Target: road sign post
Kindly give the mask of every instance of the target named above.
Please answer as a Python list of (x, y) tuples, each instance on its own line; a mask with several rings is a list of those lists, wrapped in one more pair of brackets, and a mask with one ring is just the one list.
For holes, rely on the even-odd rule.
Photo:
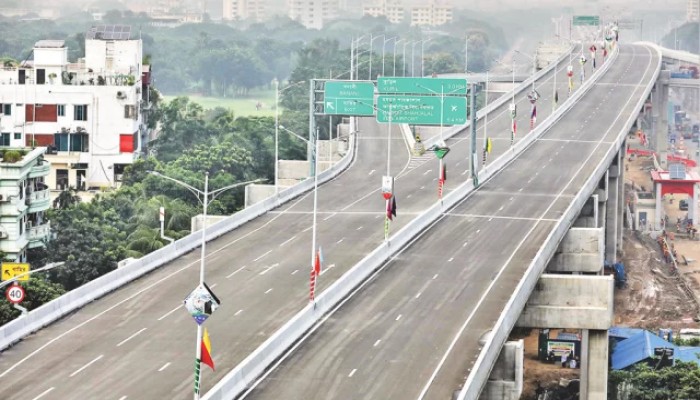
[(391, 107), (392, 123), (398, 123), (424, 125), (438, 125), (442, 124), (453, 125), (458, 125), (465, 124), (467, 119), (466, 104), (466, 98), (462, 97), (450, 97), (446, 96), (442, 99), (438, 96), (413, 96), (391, 95), (379, 95), (377, 102), (377, 121), (381, 123), (389, 123), (389, 112)]
[(14, 304), (18, 304), (22, 302), (25, 296), (25, 291), (21, 286), (17, 285), (10, 285), (6, 291), (6, 297), (10, 303)]
[(374, 115), (373, 102), (375, 88), (373, 82), (369, 81), (326, 81), (324, 88), (324, 113), (328, 115), (345, 115), (368, 116)]
[(12, 263), (6, 262), (2, 264), (2, 273), (1, 275), (2, 281), (6, 281), (12, 279), (17, 276), (22, 275), (16, 280), (23, 281), (28, 281), (29, 277), (30, 265), (26, 263)]

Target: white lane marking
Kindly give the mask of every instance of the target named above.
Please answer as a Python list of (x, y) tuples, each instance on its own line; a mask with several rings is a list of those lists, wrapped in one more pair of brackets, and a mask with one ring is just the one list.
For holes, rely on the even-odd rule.
[(522, 192), (524, 188), (521, 188), (517, 191)]
[(338, 214), (334, 212), (335, 213), (333, 213), (327, 217), (323, 219), (325, 220), (323, 221), (326, 221), (332, 218)]
[(348, 377), (352, 377), (355, 373), (357, 370), (358, 369), (354, 369), (349, 373)]
[(509, 200), (509, 201), (513, 201), (514, 197), (510, 197)]
[(469, 171), (470, 170), (466, 170), (460, 175), (466, 175)]
[(380, 218), (382, 215), (380, 214), (378, 215), (376, 215), (375, 218), (376, 219)]
[(438, 276), (438, 274), (435, 274), (432, 279), (433, 280), (435, 280)]
[(158, 368), (158, 372), (161, 372), (165, 370), (171, 363), (169, 362), (165, 364), (159, 369)]
[(369, 172), (368, 176), (369, 174), (370, 176), (374, 174), (376, 170), (374, 169), (373, 169)]
[(271, 287), (270, 290), (269, 288), (266, 292), (265, 290), (265, 294), (267, 294), (273, 290)]
[(476, 232), (477, 234), (480, 233), (480, 229), (479, 228)]
[(296, 238), (297, 237), (296, 235), (292, 237), (279, 245), (279, 247), (281, 247), (287, 244)]
[(33, 400), (38, 400), (55, 389), (55, 387), (52, 387), (48, 389), (32, 399)]
[(401, 319), (402, 315), (400, 313), (396, 318), (395, 320), (398, 321)]
[(246, 266), (243, 266), (241, 267), (235, 271), (225, 277), (228, 279), (229, 279), (234, 275), (242, 270), (246, 268)]
[(380, 344), (381, 340), (378, 340), (374, 343), (373, 347), (376, 347)]
[(165, 314), (159, 318), (158, 317), (158, 321), (160, 321), (167, 317), (171, 314), (178, 310), (179, 309), (183, 307), (183, 305), (179, 305), (173, 309)]
[(501, 206), (498, 211), (502, 211), (504, 208), (504, 206)]
[(493, 219), (493, 217), (492, 217), (488, 219), (488, 222), (491, 222)]
[(475, 218), (503, 219), (510, 220), (538, 221), (555, 222), (557, 221), (557, 219), (537, 218), (520, 217), (510, 216), (486, 215), (467, 214), (446, 213), (446, 215), (454, 217)]
[[(278, 264), (280, 263), (275, 263), (261, 272), (260, 271), (260, 275), (264, 275), (265, 274), (274, 268), (280, 265)], [(213, 288), (213, 287), (214, 286), (210, 287)]]
[(412, 194), (408, 194), (407, 197), (407, 198), (411, 198), (412, 196)]
[(424, 190), (425, 188), (425, 186), (421, 186), (420, 190)]
[(422, 174), (425, 175), (426, 175), (432, 171), (433, 170), (429, 169), (427, 170)]
[(313, 228), (311, 226), (307, 228), (302, 231), (302, 233), (304, 233), (309, 231)]
[(291, 273), (291, 275), (295, 275), (299, 270), (298, 269), (294, 271)]
[(468, 245), (468, 241), (466, 242), (464, 242), (462, 246), (462, 247), (466, 247)]
[(359, 231), (363, 229), (363, 226), (361, 226), (356, 229), (358, 231)]
[(454, 259), (454, 257), (452, 257), (448, 259), (448, 262), (452, 262)]
[(71, 374), (70, 373), (69, 377), (72, 377), (79, 373), (88, 367), (102, 358), (103, 358), (103, 355), (100, 355), (94, 359), (75, 371)]
[[(454, 337), (440, 361), (417, 398), (417, 400), (424, 399), (435, 378), (442, 367), (469, 323), (488, 295), (491, 290), (524, 243), (526, 239), (536, 228), (539, 224), (535, 223), (523, 237), (509, 257), (504, 263), (498, 273), (491, 281), (485, 292), (482, 295), (478, 302), (457, 333)], [(602, 139), (598, 144), (584, 161), (580, 167), (555, 198), (541, 215), (541, 219), (547, 214), (559, 199), (564, 192), (573, 182), (588, 163), (595, 153), (595, 151), (602, 143)], [(623, 106), (615, 119), (603, 136), (603, 139), (613, 128), (617, 120), (621, 117), (627, 106), (635, 96), (631, 96)], [(652, 57), (649, 57), (649, 61), (642, 79), (646, 78), (646, 73), (649, 69)], [(634, 117), (635, 113), (631, 113), (628, 122)], [(651, 53), (648, 48), (646, 52)]]
[(123, 396), (118, 400), (126, 400), (127, 398), (126, 394), (125, 396)]
[(421, 295), (423, 293), (419, 292), (418, 293), (415, 297), (415, 299), (418, 299)]
[(214, 283), (214, 284), (210, 286), (210, 290), (211, 289), (215, 288), (218, 284), (219, 283)]
[(238, 316), (241, 312), (242, 313), (243, 310), (241, 309), (237, 311), (234, 315), (234, 316)]
[(117, 347), (119, 347), (128, 341), (137, 336), (144, 331), (148, 329), (146, 328), (144, 328), (136, 332), (119, 343), (118, 342)]
[(343, 242), (345, 238), (344, 237), (342, 238), (335, 243), (338, 244), (339, 244)]
[(320, 275), (324, 275), (323, 274), (336, 266), (335, 264), (331, 264), (326, 268), (325, 268), (321, 271)]
[(257, 262), (258, 261), (266, 256), (271, 253), (272, 250), (268, 250), (267, 252), (253, 260), (253, 262)]

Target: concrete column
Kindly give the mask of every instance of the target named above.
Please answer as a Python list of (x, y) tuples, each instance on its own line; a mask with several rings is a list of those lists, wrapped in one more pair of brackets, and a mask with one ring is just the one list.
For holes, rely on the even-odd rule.
[(668, 84), (670, 76), (670, 71), (664, 69), (660, 74), (655, 86), (656, 87), (653, 105), (653, 115), (656, 119), (655, 134), (656, 132), (655, 147), (659, 157), (659, 162), (663, 169), (667, 169), (668, 139), (668, 114), (667, 110), (669, 98), (669, 89)]
[(598, 218), (597, 227), (606, 227), (607, 208), (606, 206), (608, 198), (609, 192), (609, 171), (608, 169), (603, 177), (602, 177), (595, 194), (598, 198)]
[(479, 398), (481, 400), (519, 400), (523, 387), (524, 342), (522, 339), (517, 341), (506, 342), (503, 347), (489, 378)]
[(694, 226), (697, 226), (700, 221), (697, 217), (700, 217), (698, 206), (698, 204), (700, 193), (700, 185), (694, 185), (693, 195), (689, 199), (689, 218), (692, 218)]
[(626, 142), (623, 142), (620, 152), (619, 172), (618, 181), (618, 210), (617, 239), (617, 246), (616, 250), (618, 254), (623, 255), (623, 244), (624, 222), (626, 218), (627, 199), (625, 193), (625, 174), (624, 161), (626, 154)]
[(608, 363), (608, 334), (607, 330), (591, 330), (585, 329), (582, 332), (581, 369), (580, 400), (607, 400)]
[(580, 213), (578, 217), (574, 222), (573, 226), (577, 228), (596, 228), (598, 224), (598, 215), (599, 211), (598, 204), (598, 196), (594, 193), (587, 201), (582, 208)]
[(546, 271), (549, 273), (592, 273), (597, 274), (602, 272), (604, 261), (605, 242), (603, 228), (585, 228), (571, 227), (563, 239), (548, 266)]
[(654, 183), (654, 188), (656, 204), (655, 215), (655, 220), (654, 222), (655, 226), (655, 230), (661, 230), (661, 222), (663, 219), (664, 210), (663, 208), (661, 191), (662, 185), (658, 183)]
[(617, 229), (619, 212), (618, 201), (618, 190), (619, 186), (618, 181), (620, 166), (619, 152), (617, 157), (613, 162), (608, 171), (608, 194), (606, 204), (605, 230), (606, 242), (606, 248), (605, 259), (612, 264), (616, 262), (617, 254), (616, 252), (617, 248), (618, 227)]

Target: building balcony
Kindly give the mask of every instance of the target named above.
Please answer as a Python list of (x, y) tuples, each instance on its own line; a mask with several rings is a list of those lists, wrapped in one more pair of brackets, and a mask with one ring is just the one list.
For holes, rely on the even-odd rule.
[(29, 173), (29, 178), (36, 178), (48, 176), (48, 175), (50, 171), (50, 163), (48, 162), (43, 162), (32, 167)]
[(50, 196), (50, 191), (48, 188), (40, 191), (35, 191), (29, 195), (28, 199), (29, 203), (28, 205), (29, 207), (28, 212), (32, 213), (37, 212), (44, 211), (50, 208), (51, 201)]
[(49, 240), (50, 236), (50, 221), (48, 221), (44, 224), (40, 225), (29, 228), (27, 231), (28, 247), (31, 248), (43, 247), (45, 242)]

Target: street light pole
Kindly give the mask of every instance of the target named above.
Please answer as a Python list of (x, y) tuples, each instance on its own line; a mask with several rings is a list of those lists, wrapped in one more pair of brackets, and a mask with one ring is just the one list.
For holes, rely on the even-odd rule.
[(405, 77), (407, 73), (406, 56), (406, 46), (410, 43), (409, 41), (405, 41), (405, 42), (403, 45), (403, 50), (402, 54), (403, 56), (402, 60), (403, 68), (403, 72), (402, 76)]
[(400, 42), (404, 41), (404, 39), (399, 39), (401, 40), (395, 40), (394, 44), (393, 57), (393, 76), (396, 77), (396, 52), (397, 44)]
[(411, 76), (414, 77), (415, 75), (415, 45), (419, 43), (419, 41), (414, 41), (412, 45), (412, 49), (411, 66)]
[(428, 39), (421, 41), (421, 77), (425, 76), (424, 75), (424, 44), (430, 41), (432, 39)]
[(279, 82), (276, 77), (273, 81), (275, 88), (275, 158), (274, 175), (275, 195), (278, 196), (279, 192), (278, 178), (279, 172)]
[(393, 38), (386, 39), (383, 41), (382, 54), (382, 76), (386, 75), (385, 74), (385, 51), (386, 43), (392, 40), (394, 40), (396, 43), (396, 37), (391, 37)]

